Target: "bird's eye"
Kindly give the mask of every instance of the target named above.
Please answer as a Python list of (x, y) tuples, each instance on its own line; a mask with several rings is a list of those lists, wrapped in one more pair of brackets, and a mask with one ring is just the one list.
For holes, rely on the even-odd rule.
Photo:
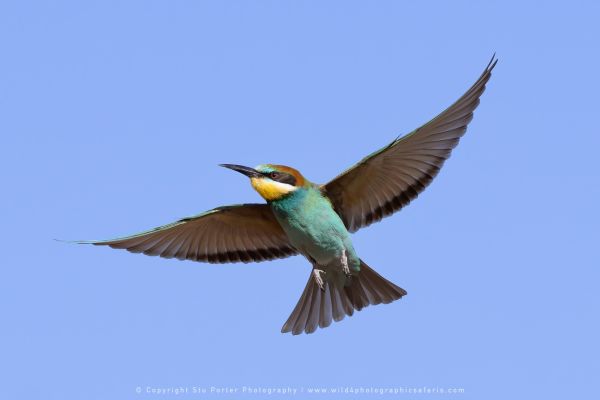
[(271, 172), (270, 174), (270, 178), (273, 179), (277, 179), (279, 177), (279, 173), (275, 172)]

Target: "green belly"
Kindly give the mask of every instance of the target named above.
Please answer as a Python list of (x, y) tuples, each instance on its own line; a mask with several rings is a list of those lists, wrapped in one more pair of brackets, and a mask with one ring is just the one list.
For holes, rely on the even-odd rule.
[(354, 251), (349, 233), (338, 215), (333, 209), (329, 201), (323, 197), (318, 189), (311, 188), (307, 189), (302, 188), (283, 199), (270, 203), (277, 219), (286, 233), (292, 245), (305, 255), (313, 259), (321, 266), (327, 266), (340, 260), (345, 250), (347, 254), (350, 268), (358, 270), (360, 263)]

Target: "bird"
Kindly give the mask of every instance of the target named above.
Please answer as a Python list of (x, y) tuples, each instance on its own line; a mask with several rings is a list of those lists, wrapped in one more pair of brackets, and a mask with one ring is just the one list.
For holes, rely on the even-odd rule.
[(324, 185), (308, 181), (296, 168), (277, 164), (262, 164), (253, 168), (236, 164), (220, 164), (249, 178), (251, 185), (266, 202), (223, 206), (147, 231), (129, 236), (108, 240), (78, 242), (168, 258), (212, 263), (259, 262), (301, 255), (310, 263), (311, 269), (307, 283), (295, 307), (281, 329), (282, 333), (309, 334), (341, 320), (370, 305), (387, 304), (402, 298), (407, 292), (377, 273), (359, 257), (352, 243), (351, 234), (403, 209), (430, 184), (463, 136), (498, 61), (494, 55), (483, 72), (472, 86), (453, 104), (427, 123), (369, 155)]

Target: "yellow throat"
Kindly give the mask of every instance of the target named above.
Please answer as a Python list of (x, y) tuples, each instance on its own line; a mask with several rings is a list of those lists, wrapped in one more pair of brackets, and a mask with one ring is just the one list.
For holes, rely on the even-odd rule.
[(289, 193), (297, 189), (293, 186), (288, 184), (278, 182), (263, 178), (251, 178), (251, 184), (256, 191), (267, 201), (273, 201), (279, 199)]

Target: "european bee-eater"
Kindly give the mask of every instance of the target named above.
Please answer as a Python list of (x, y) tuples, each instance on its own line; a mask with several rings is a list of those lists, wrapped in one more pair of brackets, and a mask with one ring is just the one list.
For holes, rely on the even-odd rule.
[(264, 164), (254, 168), (230, 164), (221, 165), (249, 177), (252, 186), (266, 202), (261, 204), (244, 204), (220, 207), (146, 232), (114, 240), (82, 242), (108, 246), (148, 255), (215, 263), (264, 261), (301, 254), (311, 263), (312, 271), (300, 299), (281, 331), (295, 334), (310, 333), (330, 325), (332, 320), (338, 321), (371, 304), (390, 303), (405, 295), (406, 291), (383, 278), (358, 257), (349, 234), (376, 222), (408, 205), (434, 178), (466, 130), (497, 61), (494, 56), (483, 73), (470, 89), (452, 105), (426, 124), (366, 157), (328, 183), (321, 185), (310, 182), (296, 169), (282, 165)]

